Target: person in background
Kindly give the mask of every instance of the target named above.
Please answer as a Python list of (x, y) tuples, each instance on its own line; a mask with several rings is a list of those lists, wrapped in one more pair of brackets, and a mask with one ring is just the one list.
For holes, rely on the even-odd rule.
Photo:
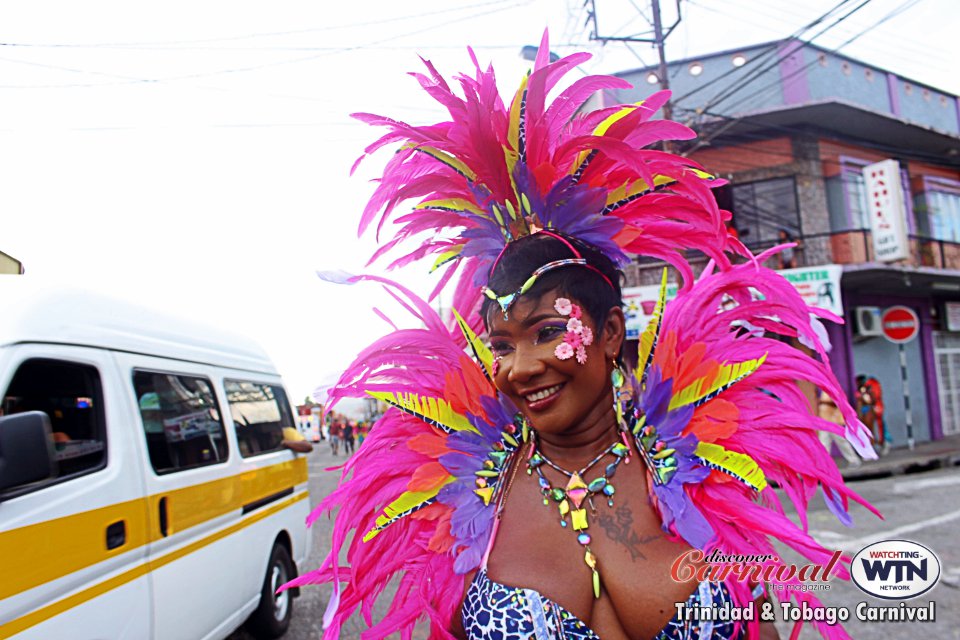
[(856, 405), (862, 421), (870, 428), (874, 438), (874, 445), (880, 455), (885, 455), (889, 452), (891, 439), (884, 418), (884, 407), (880, 382), (874, 377), (861, 374), (857, 376), (858, 393), (856, 399)]
[(284, 427), (282, 430), (282, 437), (281, 446), (299, 453), (310, 453), (313, 449), (313, 447), (296, 428), (290, 427)]
[[(797, 268), (797, 263), (795, 247), (791, 247), (782, 250), (778, 254), (778, 268), (783, 269)], [(777, 244), (784, 244), (793, 243), (794, 240), (789, 232), (785, 229), (780, 229), (778, 232)]]
[(342, 437), (344, 445), (344, 450), (346, 455), (351, 455), (354, 451), (356, 423), (351, 420), (345, 420), (343, 426)]
[(335, 416), (329, 426), (329, 434), (331, 450), (334, 456), (338, 455), (343, 426), (339, 417)]
[[(843, 436), (827, 431), (819, 431), (818, 436), (820, 441), (827, 450), (831, 452), (832, 444), (836, 444), (841, 454), (848, 464), (848, 468), (859, 468), (862, 464), (861, 459), (852, 446)], [(827, 395), (821, 393), (818, 406), (818, 417), (833, 423), (843, 426), (845, 421), (836, 403)]]
[(359, 448), (363, 443), (369, 431), (369, 422), (365, 421), (358, 422), (357, 431), (357, 447)]

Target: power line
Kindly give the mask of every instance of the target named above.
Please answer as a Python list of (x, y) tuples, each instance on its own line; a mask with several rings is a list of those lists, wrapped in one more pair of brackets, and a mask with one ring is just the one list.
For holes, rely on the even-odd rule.
[[(920, 2), (922, 0), (908, 0), (902, 4), (877, 22), (861, 31), (834, 48), (827, 51), (834, 53), (838, 53), (841, 49), (854, 41), (869, 31), (908, 10)], [(778, 86), (782, 83), (788, 81), (813, 66), (817, 61), (813, 60), (802, 67), (779, 79), (776, 82), (767, 84), (748, 95), (743, 97), (731, 104), (727, 105), (728, 110), (733, 109), (754, 97), (769, 90), (774, 86)]]
[[(774, 43), (762, 50), (755, 56), (741, 67), (736, 67), (728, 71), (679, 97), (674, 98), (674, 102), (678, 103), (698, 93), (731, 75), (738, 72), (743, 71), (748, 67), (758, 64), (775, 54), (779, 45), (779, 41)], [(852, 0), (841, 0), (837, 5), (811, 22), (790, 34), (786, 39), (797, 38), (807, 31), (829, 18), (830, 16)]]
[(291, 35), (296, 35), (343, 30), (418, 19), (437, 15), (507, 3), (512, 0), (493, 0), (489, 1), (456, 7), (450, 7), (417, 14), (375, 20), (343, 25), (338, 25), (272, 32), (260, 32), (231, 36), (185, 40), (141, 42), (97, 43), (90, 44), (68, 43), (30, 43), (0, 42), (0, 46), (31, 48), (113, 48), (148, 47), (156, 45), (199, 44)]
[(156, 78), (145, 78), (133, 77), (38, 63), (8, 58), (1, 58), (9, 62), (48, 67), (75, 73), (87, 73), (119, 78), (120, 82), (54, 84), (40, 85), (0, 85), (0, 89), (46, 89), (83, 88), (140, 84), (148, 84), (204, 78), (228, 74), (236, 74), (284, 65), (296, 64), (328, 56), (351, 51), (362, 50), (368, 47), (419, 34), (465, 21), (511, 9), (524, 4), (525, 0), (491, 10), (457, 18), (409, 32), (393, 35), (373, 42), (347, 47), (312, 55), (244, 67), (223, 69), (207, 72)]
[[(720, 103), (738, 92), (768, 71), (775, 68), (793, 52), (789, 51), (776, 56), (776, 59), (753, 71), (745, 77), (723, 89), (706, 102), (701, 108), (705, 110)], [(862, 0), (859, 4), (810, 37), (808, 41), (811, 42), (848, 18), (871, 2), (873, 0)]]

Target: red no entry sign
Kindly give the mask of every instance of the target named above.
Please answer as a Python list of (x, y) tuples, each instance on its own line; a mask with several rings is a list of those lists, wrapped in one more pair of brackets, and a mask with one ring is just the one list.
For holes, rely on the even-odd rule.
[(889, 340), (895, 343), (905, 343), (914, 339), (919, 331), (920, 324), (918, 316), (911, 308), (903, 306), (893, 306), (886, 309), (881, 316), (881, 324), (884, 336)]

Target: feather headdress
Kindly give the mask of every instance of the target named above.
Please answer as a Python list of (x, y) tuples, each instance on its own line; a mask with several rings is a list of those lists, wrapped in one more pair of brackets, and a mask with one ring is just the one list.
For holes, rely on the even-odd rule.
[[(388, 132), (366, 149), (368, 155), (388, 145), (400, 145), (361, 216), (359, 228), (361, 234), (375, 222), (378, 238), (392, 221), (397, 227), (373, 258), (399, 250), (405, 242), (416, 240), (416, 246), (392, 260), (391, 267), (430, 257), (434, 269), (445, 268), (438, 290), (460, 269), (462, 273), (454, 299), (455, 306), (468, 312), (494, 261), (508, 242), (541, 229), (555, 229), (594, 245), (622, 267), (629, 254), (642, 254), (667, 261), (679, 270), (688, 284), (694, 275), (683, 254), (691, 248), (703, 252), (723, 268), (729, 265), (728, 251), (749, 255), (739, 242), (727, 234), (721, 212), (710, 191), (712, 177), (693, 161), (647, 147), (662, 141), (693, 138), (695, 133), (679, 123), (651, 119), (670, 95), (659, 91), (640, 103), (582, 112), (589, 98), (602, 90), (630, 87), (623, 79), (592, 75), (574, 81), (548, 104), (548, 93), (556, 87), (566, 73), (591, 56), (581, 52), (548, 63), (549, 42), (545, 32), (532, 72), (523, 80), (508, 106), (501, 99), (492, 68), (482, 70), (471, 50), (476, 75), (456, 77), (463, 95), (459, 97), (429, 61), (424, 61), (428, 74), (413, 74), (427, 93), (449, 111), (450, 120), (419, 127), (381, 116), (362, 113), (353, 115), (364, 122), (387, 128)], [(398, 204), (410, 199), (419, 200), (413, 211), (397, 215)]]

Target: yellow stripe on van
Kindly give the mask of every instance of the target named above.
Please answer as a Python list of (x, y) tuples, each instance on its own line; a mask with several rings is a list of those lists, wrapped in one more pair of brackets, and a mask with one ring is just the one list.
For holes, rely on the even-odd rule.
[[(291, 460), (224, 478), (150, 496), (145, 500), (141, 499), (120, 503), (35, 524), (0, 533), (0, 600), (67, 575), (162, 538), (159, 523), (159, 501), (167, 497), (168, 536), (240, 509), (246, 505), (307, 481), (307, 462), (304, 456)], [(115, 549), (106, 550), (106, 530), (109, 525), (120, 520), (125, 521), (126, 543)]]
[(4, 640), (12, 636), (132, 581), (148, 573), (200, 549), (274, 514), (308, 497), (308, 493), (304, 491), (254, 513), (243, 520), (199, 540), (135, 567), (123, 573), (59, 600), (0, 626), (0, 640)]

